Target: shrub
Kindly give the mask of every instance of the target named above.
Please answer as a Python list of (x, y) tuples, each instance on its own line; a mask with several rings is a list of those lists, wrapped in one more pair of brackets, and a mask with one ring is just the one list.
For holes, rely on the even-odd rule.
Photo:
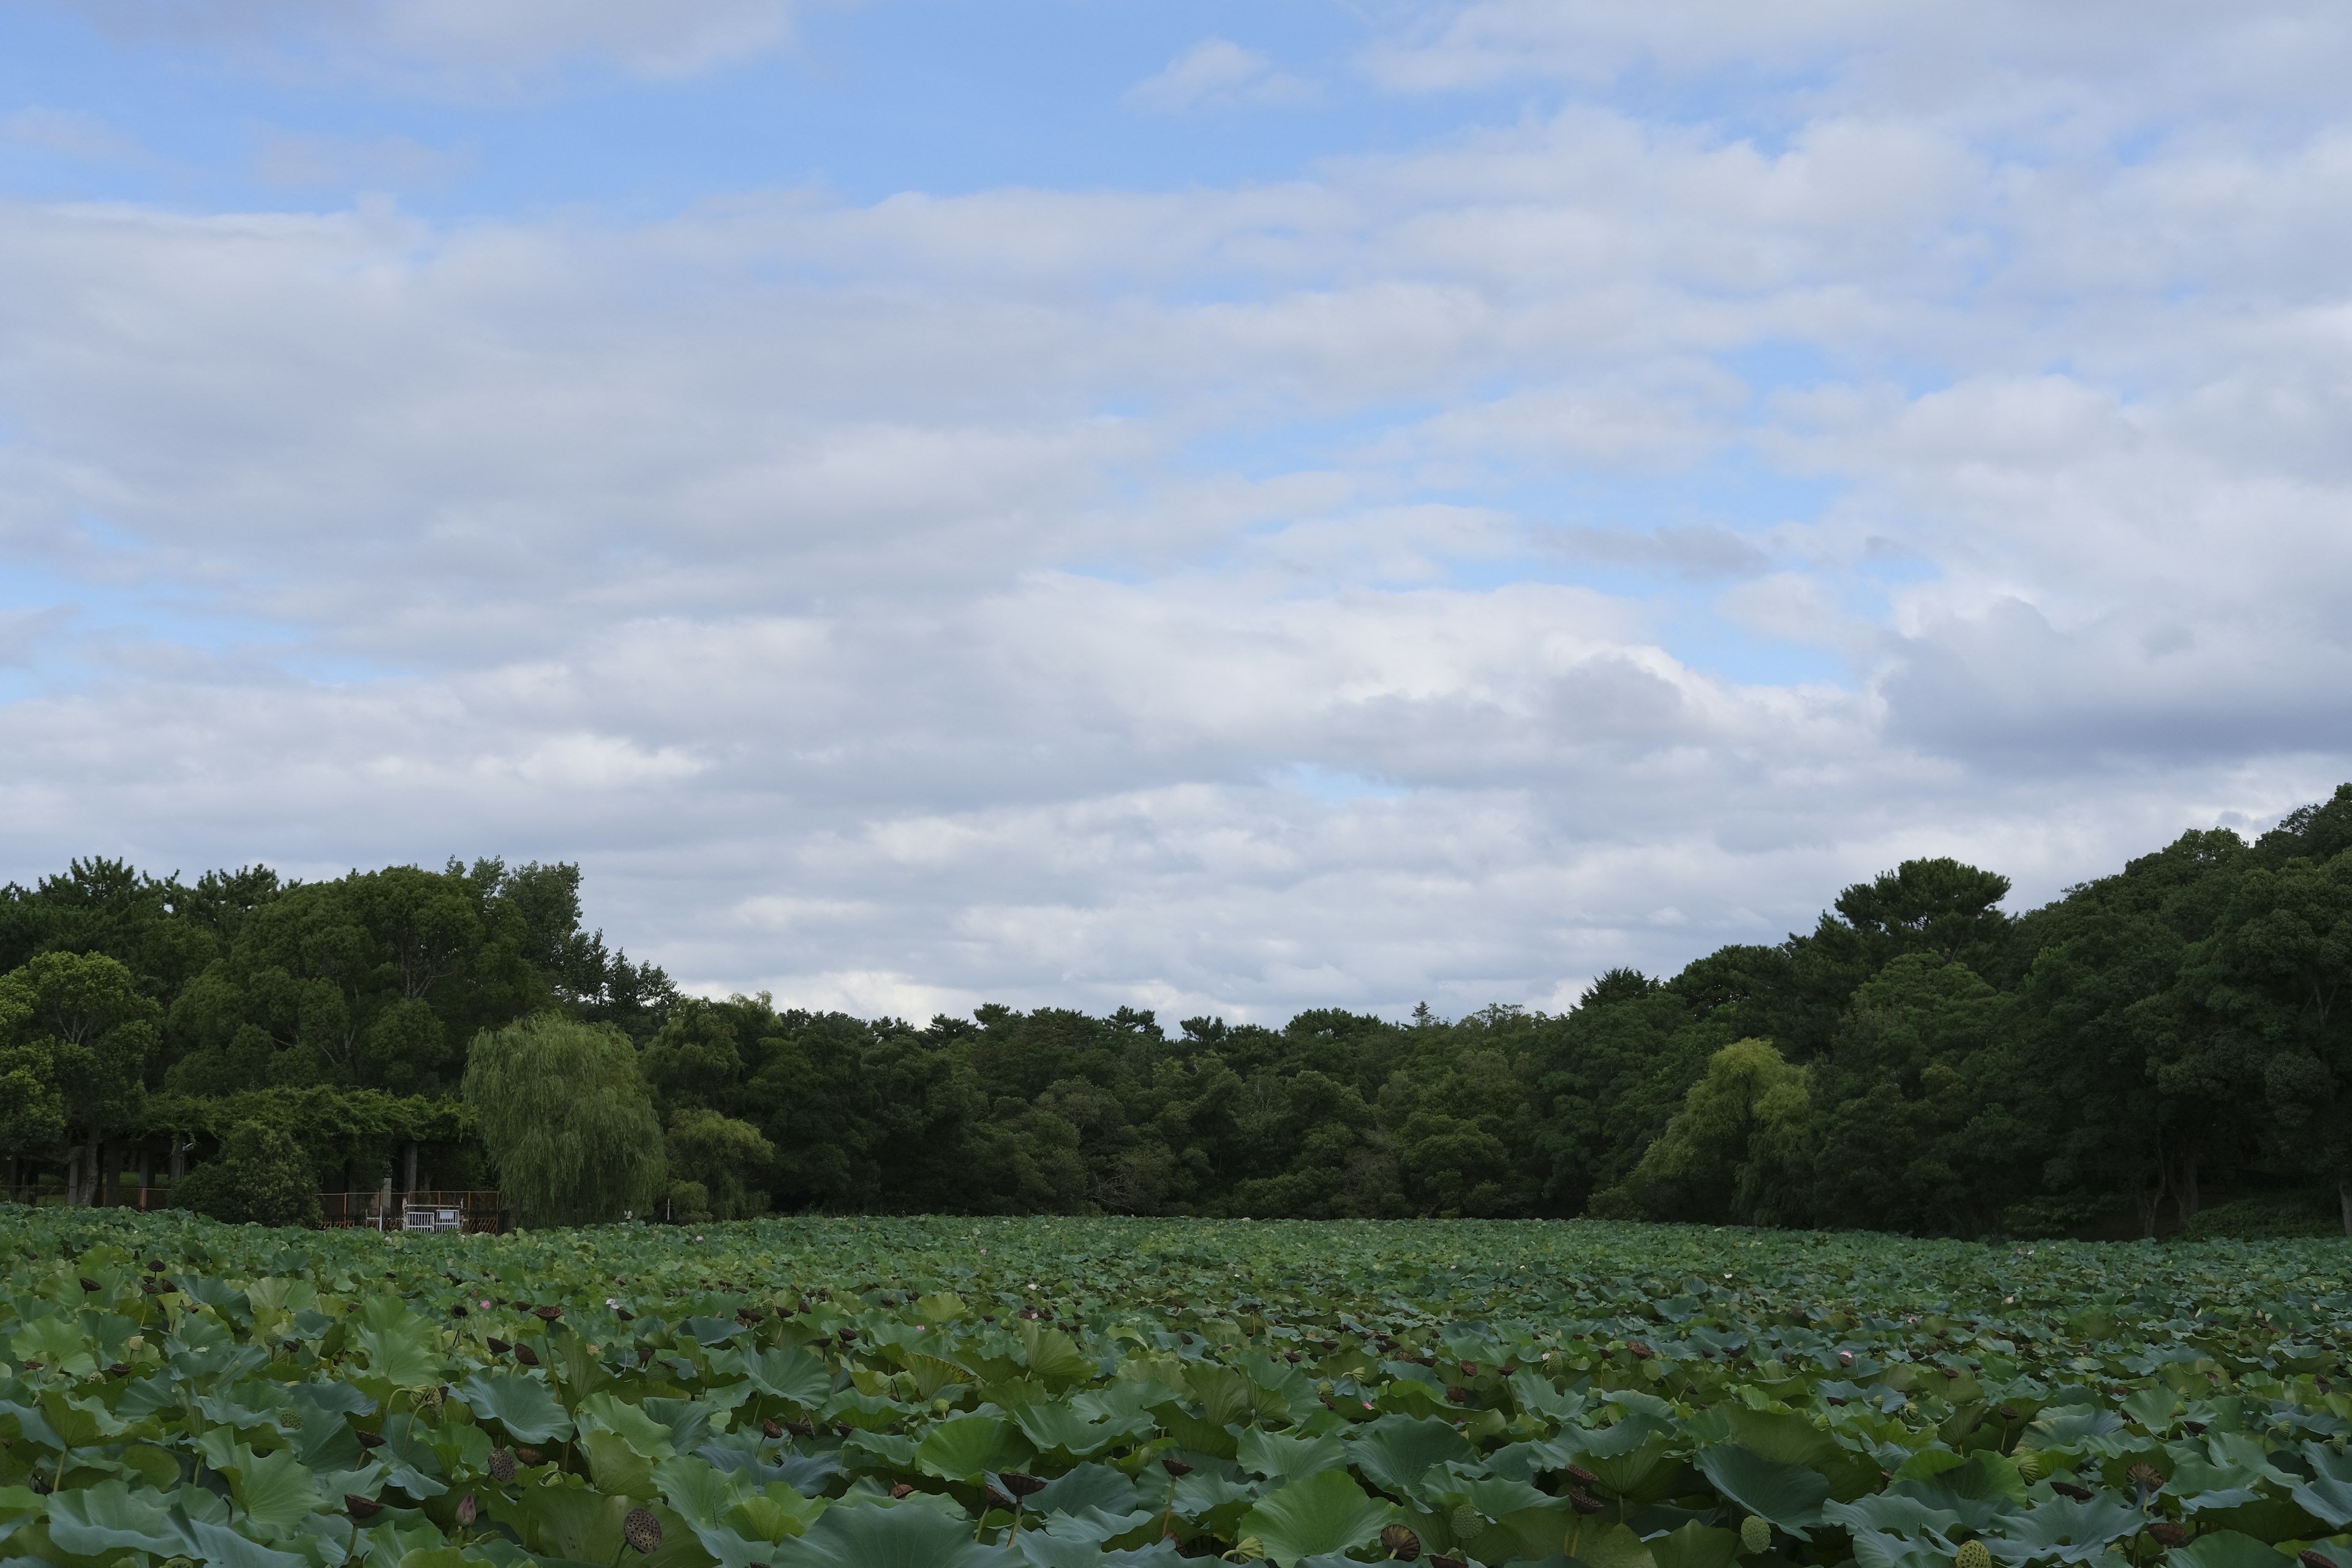
[(175, 1205), (222, 1221), (278, 1226), (299, 1225), (317, 1226), (321, 1220), (315, 1174), (300, 1145), (283, 1128), (251, 1121), (236, 1126), (226, 1135), (220, 1156), (185, 1173), (173, 1194)]
[(2313, 1192), (2252, 1196), (2200, 1210), (2179, 1235), (2180, 1240), (2243, 1239), (2337, 1236), (2344, 1234), (2340, 1214), (2333, 1193)]

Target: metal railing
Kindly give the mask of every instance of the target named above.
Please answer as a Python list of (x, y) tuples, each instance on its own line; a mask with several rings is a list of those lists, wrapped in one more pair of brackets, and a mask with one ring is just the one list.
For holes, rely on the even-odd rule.
[(498, 1190), (422, 1190), (411, 1193), (376, 1191), (320, 1194), (325, 1228), (373, 1228), (387, 1231), (495, 1232), (506, 1228)]

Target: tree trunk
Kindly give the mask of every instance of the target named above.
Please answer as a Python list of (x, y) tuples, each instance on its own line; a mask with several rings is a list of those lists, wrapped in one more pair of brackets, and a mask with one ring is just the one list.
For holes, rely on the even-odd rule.
[(91, 1184), (88, 1179), (89, 1150), (86, 1145), (76, 1143), (68, 1146), (66, 1176), (68, 1206), (82, 1206), (89, 1200)]
[(2352, 1237), (2352, 1174), (2339, 1177), (2338, 1186), (2339, 1206), (2343, 1228), (2347, 1237)]
[(2184, 1155), (2180, 1162), (2179, 1178), (2175, 1186), (2175, 1202), (2180, 1226), (2184, 1231), (2200, 1208), (2200, 1163), (2197, 1155), (2193, 1152)]
[(2135, 1197), (2143, 1239), (2155, 1240), (2158, 1210), (2165, 1190), (2161, 1183), (2152, 1188), (2143, 1182), (2135, 1186)]
[(154, 1162), (152, 1140), (143, 1140), (141, 1146), (138, 1167), (139, 1187), (139, 1207), (143, 1211), (150, 1207)]
[(109, 1139), (100, 1145), (98, 1164), (100, 1182), (99, 1204), (102, 1206), (114, 1206), (121, 1203), (121, 1175), (122, 1162), (122, 1151), (120, 1140)]
[(172, 1136), (168, 1163), (168, 1176), (175, 1188), (185, 1173), (188, 1140), (185, 1134), (174, 1132)]
[(411, 1140), (406, 1142), (404, 1154), (404, 1192), (412, 1194), (418, 1189), (418, 1146), (415, 1141)]

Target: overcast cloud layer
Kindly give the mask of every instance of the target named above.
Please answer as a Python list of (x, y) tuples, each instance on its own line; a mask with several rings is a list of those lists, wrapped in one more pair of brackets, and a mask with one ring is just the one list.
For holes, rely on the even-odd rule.
[[(2024, 905), (2198, 826), (2255, 827), (2352, 775), (2352, 12), (2310, 4), (1480, 3), (1252, 13), (1007, 5), (1006, 65), (1066, 20), (1099, 41), (1058, 62), (1059, 100), (1008, 89), (962, 126), (923, 120), (942, 79), (897, 65), (966, 6), (771, 3), (0, 4), (32, 58), (0, 89), (0, 874), (28, 878), (94, 851), (164, 870), (262, 860), (302, 875), (452, 854), (583, 861), (593, 921), (694, 987), (917, 1016), (993, 1000), (1276, 1019), (1301, 1006), (1562, 1006), (1610, 964), (1668, 971), (1716, 945), (1801, 928), (1841, 885), (1916, 854), (1954, 853), (2011, 874)], [(766, 167), (697, 114), (803, 115)], [(627, 121), (633, 153), (549, 151), (553, 128)], [(893, 143), (857, 128), (887, 111), (938, 133)]]

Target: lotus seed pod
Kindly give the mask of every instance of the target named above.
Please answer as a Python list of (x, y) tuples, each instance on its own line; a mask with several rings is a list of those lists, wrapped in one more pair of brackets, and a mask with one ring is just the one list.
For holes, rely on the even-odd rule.
[(1564, 1473), (1579, 1485), (1589, 1489), (1599, 1485), (1597, 1475), (1578, 1465), (1570, 1465), (1565, 1468)]
[(662, 1545), (663, 1532), (658, 1520), (647, 1510), (635, 1509), (629, 1511), (623, 1521), (623, 1535), (627, 1544), (642, 1555), (649, 1555)]
[(2298, 1560), (2304, 1568), (2336, 1568), (2336, 1564), (2323, 1553), (2312, 1549), (2305, 1549), (2298, 1553)]
[(353, 1521), (363, 1521), (382, 1512), (384, 1506), (382, 1502), (363, 1496), (346, 1494), (343, 1500), (346, 1512)]
[(2149, 1525), (2149, 1534), (2158, 1544), (2167, 1548), (2175, 1548), (2184, 1545), (2187, 1540), (2187, 1533), (2180, 1525), (2168, 1520), (2160, 1520)]
[(515, 1456), (511, 1450), (502, 1447), (493, 1451), (488, 1459), (488, 1472), (493, 1479), (502, 1484), (510, 1482), (514, 1479), (517, 1468)]
[(2162, 1475), (2152, 1466), (2143, 1462), (2131, 1466), (2127, 1471), (2127, 1478), (2140, 1489), (2150, 1493), (2162, 1489), (2165, 1483)]
[(1016, 1499), (1025, 1499), (1044, 1489), (1048, 1483), (1042, 1478), (1030, 1474), (1015, 1472), (1003, 1472), (999, 1479), (1004, 1489)]
[(1742, 1549), (1748, 1553), (1760, 1553), (1769, 1550), (1771, 1543), (1771, 1529), (1768, 1522), (1759, 1517), (1751, 1515), (1743, 1520), (1739, 1531)]
[(2021, 1478), (2030, 1482), (2039, 1478), (2042, 1473), (2042, 1463), (2040, 1455), (2036, 1450), (2021, 1447), (2012, 1456), (2012, 1460)]
[(1959, 1545), (1955, 1559), (1956, 1568), (1993, 1568), (1992, 1560), (1988, 1547), (1981, 1539), (1972, 1539)]
[(1457, 1542), (1465, 1542), (1476, 1537), (1485, 1529), (1485, 1521), (1479, 1511), (1466, 1503), (1454, 1510), (1449, 1522)]
[(1421, 1544), (1418, 1535), (1408, 1527), (1401, 1524), (1391, 1524), (1383, 1529), (1380, 1537), (1380, 1544), (1391, 1559), (1409, 1563), (1418, 1560), (1421, 1552)]

